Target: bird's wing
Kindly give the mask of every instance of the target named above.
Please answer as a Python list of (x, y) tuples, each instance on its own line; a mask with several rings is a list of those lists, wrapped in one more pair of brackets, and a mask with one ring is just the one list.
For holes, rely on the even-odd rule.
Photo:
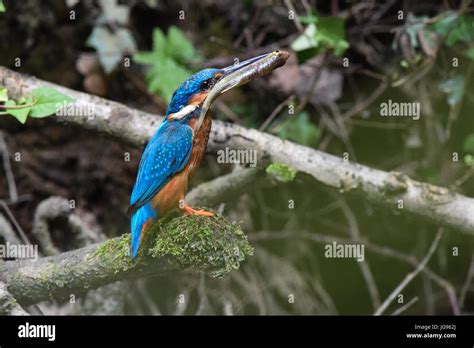
[(136, 181), (131, 196), (129, 209), (132, 213), (152, 199), (171, 178), (175, 174), (181, 171), (187, 163), (191, 154), (193, 134), (192, 130), (189, 126), (181, 124), (170, 124), (165, 121), (157, 131), (147, 146), (141, 159)]

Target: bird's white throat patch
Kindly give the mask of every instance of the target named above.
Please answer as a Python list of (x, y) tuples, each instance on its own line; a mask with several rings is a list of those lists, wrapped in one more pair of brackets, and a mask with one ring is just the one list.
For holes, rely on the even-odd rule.
[(196, 110), (197, 106), (198, 105), (194, 105), (190, 104), (180, 109), (178, 112), (174, 113), (168, 115), (169, 118), (174, 119), (181, 119), (188, 115)]

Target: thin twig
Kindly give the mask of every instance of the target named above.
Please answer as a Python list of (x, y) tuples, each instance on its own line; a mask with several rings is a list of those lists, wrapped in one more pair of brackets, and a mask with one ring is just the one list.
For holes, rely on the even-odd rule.
[(403, 306), (394, 311), (394, 312), (390, 315), (395, 316), (399, 315), (410, 307), (419, 300), (418, 296), (416, 296), (413, 298), (407, 303)]
[[(351, 243), (351, 240), (330, 235), (324, 235), (302, 231), (281, 232), (269, 231), (262, 231), (255, 235), (249, 236), (249, 240), (253, 241), (281, 239), (291, 239), (300, 238), (310, 240), (317, 243), (329, 244), (330, 243), (336, 242), (340, 244), (346, 244)], [(427, 267), (426, 267), (421, 271), (438, 285), (445, 290), (454, 315), (460, 315), (460, 308), (457, 299), (455, 290), (452, 284), (442, 277)], [(418, 261), (411, 256), (392, 249), (388, 247), (375, 244), (367, 241), (363, 241), (366, 248), (374, 253), (398, 260), (413, 267), (418, 267)], [(332, 223), (330, 227), (344, 232), (345, 228)], [(320, 219), (321, 223), (326, 224), (324, 219)]]
[(31, 243), (20, 225), (16, 219), (6, 203), (2, 200), (0, 200), (0, 205), (3, 207), (18, 233), (25, 244), (31, 244)]
[(13, 172), (11, 166), (9, 154), (7, 146), (2, 132), (0, 130), (0, 151), (3, 157), (3, 165), (5, 172), (9, 190), (10, 201), (15, 203), (18, 199), (18, 195), (14, 177)]
[(466, 279), (461, 289), (459, 299), (459, 303), (461, 308), (464, 308), (465, 302), (467, 295), (470, 290), (471, 285), (474, 278), (474, 252), (471, 257), (471, 260), (469, 268)]
[(402, 281), (392, 292), (382, 304), (375, 312), (374, 315), (381, 315), (388, 307), (391, 303), (397, 296), (425, 267), (428, 262), (436, 249), (441, 238), (444, 230), (442, 227), (440, 227), (434, 239), (428, 252), (416, 268), (411, 272), (407, 274), (407, 275)]
[[(375, 309), (379, 307), (381, 302), (380, 295), (368, 262), (358, 262), (358, 265), (360, 268), (368, 289), (372, 304)], [(349, 232), (352, 239), (356, 242), (360, 242), (361, 238), (359, 229), (356, 218), (354, 214), (344, 199), (339, 200), (341, 210), (345, 216), (347, 221), (349, 225)]]

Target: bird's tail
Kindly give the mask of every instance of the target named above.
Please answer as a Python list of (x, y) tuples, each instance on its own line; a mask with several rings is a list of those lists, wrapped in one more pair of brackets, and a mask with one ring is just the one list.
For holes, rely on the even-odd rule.
[(132, 216), (131, 223), (131, 255), (132, 259), (136, 257), (142, 236), (144, 224), (149, 220), (157, 217), (157, 212), (152, 209), (152, 208), (149, 202), (135, 211)]

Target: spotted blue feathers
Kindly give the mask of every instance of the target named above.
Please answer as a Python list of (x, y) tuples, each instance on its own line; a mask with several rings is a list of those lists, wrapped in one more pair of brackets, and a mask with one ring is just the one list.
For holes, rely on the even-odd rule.
[(147, 220), (157, 218), (159, 212), (153, 210), (149, 203), (153, 198), (169, 181), (173, 175), (179, 172), (184, 168), (188, 161), (191, 153), (192, 135), (192, 130), (188, 125), (177, 122), (170, 122), (165, 120), (161, 125), (148, 144), (142, 156), (136, 181), (131, 195), (130, 204), (133, 213), (131, 226), (132, 240), (132, 257), (135, 257), (137, 252), (143, 225)]

